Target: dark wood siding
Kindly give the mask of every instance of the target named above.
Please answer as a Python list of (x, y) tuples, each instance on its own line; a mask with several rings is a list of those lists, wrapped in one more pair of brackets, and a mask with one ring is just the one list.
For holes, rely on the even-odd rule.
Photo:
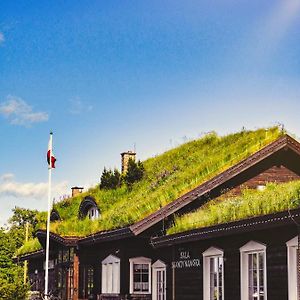
[[(295, 226), (288, 226), (272, 230), (266, 230), (227, 237), (207, 240), (199, 242), (191, 242), (186, 244), (176, 245), (175, 250), (175, 260), (178, 259), (178, 253), (183, 249), (190, 252), (192, 256), (201, 260), (201, 266), (197, 268), (184, 268), (175, 270), (175, 291), (177, 300), (199, 300), (203, 299), (203, 264), (202, 253), (210, 247), (216, 247), (224, 250), (224, 279), (225, 299), (230, 300), (240, 300), (240, 248), (251, 240), (266, 244), (267, 248), (266, 252), (267, 268), (267, 289), (268, 299), (273, 300), (288, 300), (287, 256), (287, 251), (286, 242), (298, 234)], [(171, 282), (168, 280), (168, 290), (172, 290)], [(168, 276), (171, 277), (172, 270), (168, 270)], [(168, 299), (171, 299), (169, 292)], [(171, 253), (170, 248), (168, 252)]]
[[(95, 294), (100, 296), (101, 292), (101, 264), (104, 259), (110, 255), (116, 256), (120, 258), (120, 298), (135, 299), (151, 299), (151, 295), (132, 295), (130, 298), (129, 288), (130, 278), (129, 280), (130, 268), (129, 259), (135, 257), (147, 257), (151, 259), (153, 264), (157, 259), (156, 251), (149, 244), (149, 239), (139, 238), (130, 238), (120, 241), (114, 241), (107, 243), (100, 243), (90, 246), (80, 248), (79, 252), (80, 262), (80, 266), (91, 265), (94, 267), (94, 278)], [(111, 297), (101, 296), (101, 299), (112, 299)]]

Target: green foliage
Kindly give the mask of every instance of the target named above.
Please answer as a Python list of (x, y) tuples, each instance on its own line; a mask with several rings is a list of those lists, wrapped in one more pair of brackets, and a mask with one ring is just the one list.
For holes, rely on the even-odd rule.
[(47, 214), (44, 212), (38, 212), (37, 210), (33, 210), (17, 207), (16, 207), (11, 211), (13, 211), (13, 215), (12, 216), (8, 221), (10, 228), (9, 226), (11, 232), (19, 232), (19, 236), (15, 238), (20, 239), (19, 243), (20, 241), (21, 245), (25, 238), (25, 227), (28, 222), (28, 237), (29, 239), (34, 237), (34, 235), (35, 231), (46, 223)]
[[(199, 139), (188, 142), (178, 147), (143, 162), (144, 174), (141, 180), (134, 183), (130, 189), (125, 185), (115, 189), (101, 189), (97, 186), (82, 194), (54, 204), (63, 221), (52, 223), (51, 228), (53, 232), (66, 236), (84, 236), (99, 231), (123, 227), (142, 219), (194, 188), (247, 157), (278, 138), (283, 132), (276, 127), (266, 129), (260, 129), (253, 131), (244, 131), (220, 137), (215, 133), (210, 133)], [(87, 220), (78, 220), (79, 207), (82, 200), (87, 194), (95, 199), (101, 212), (101, 218), (93, 221)]]
[(21, 246), (22, 240), (19, 235), (23, 234), (19, 229), (21, 228), (14, 228), (7, 231), (3, 230), (5, 229), (0, 229), (0, 299), (17, 300), (22, 300), (26, 298), (26, 294), (29, 286), (23, 284), (23, 267), (16, 265), (13, 261), (13, 255), (17, 248)]
[(26, 299), (27, 292), (28, 290), (28, 286), (23, 284), (23, 270), (21, 267), (17, 266), (9, 269), (3, 270), (1, 270), (0, 275), (0, 299), (15, 300), (22, 300)]
[(300, 181), (291, 182), (281, 184), (271, 183), (267, 184), (265, 189), (261, 191), (250, 189), (246, 189), (242, 190), (242, 194), (239, 196), (228, 198), (220, 197), (219, 199), (211, 200), (205, 205), (194, 212), (175, 218), (175, 225), (168, 230), (167, 233), (171, 234), (193, 229), (215, 225), (262, 215), (279, 212), (290, 209), (298, 208), (300, 205)]
[(144, 174), (145, 170), (143, 165), (141, 161), (140, 160), (136, 163), (133, 159), (129, 159), (128, 164), (128, 168), (126, 173), (124, 177), (124, 180), (127, 186), (131, 188), (134, 183), (141, 180)]
[(37, 223), (36, 216), (38, 213), (38, 211), (37, 210), (33, 210), (17, 207), (16, 207), (12, 210), (13, 212), (13, 216), (9, 219), (9, 223), (13, 226), (20, 227), (24, 227), (27, 222), (33, 226), (35, 226)]
[(106, 168), (105, 167), (101, 176), (100, 183), (100, 189), (115, 189), (118, 187), (120, 187), (122, 181), (121, 180), (121, 176), (120, 172), (116, 169), (113, 170), (115, 171), (110, 170), (106, 170)]

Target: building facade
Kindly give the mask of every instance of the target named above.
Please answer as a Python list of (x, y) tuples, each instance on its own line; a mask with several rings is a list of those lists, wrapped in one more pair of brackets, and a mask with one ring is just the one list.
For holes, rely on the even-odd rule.
[[(96, 233), (82, 238), (64, 237), (50, 233), (51, 256), (50, 289), (57, 291), (61, 298), (67, 300), (90, 299), (117, 300), (121, 299), (148, 300), (225, 300), (299, 300), (299, 243), (300, 209), (286, 210), (186, 231), (174, 234), (166, 234), (166, 229), (173, 225), (175, 215), (184, 215), (201, 207), (206, 203), (228, 192), (238, 196), (242, 187), (261, 190), (269, 182), (283, 183), (300, 180), (300, 144), (289, 136), (285, 135), (237, 164), (214, 177), (143, 219), (126, 227)], [(42, 250), (19, 257), (20, 261), (29, 260), (29, 276), (33, 289), (43, 289), (44, 263), (44, 252)], [(78, 217), (97, 218), (100, 211), (92, 197), (86, 197), (81, 203)], [(46, 232), (41, 230), (36, 234), (41, 244), (45, 248)]]

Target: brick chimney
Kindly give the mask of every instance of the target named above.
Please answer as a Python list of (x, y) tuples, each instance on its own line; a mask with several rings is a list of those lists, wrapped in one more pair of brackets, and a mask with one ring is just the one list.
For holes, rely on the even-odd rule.
[(80, 187), (76, 186), (71, 188), (72, 192), (72, 197), (73, 197), (81, 193), (82, 193), (83, 189), (83, 187)]
[(129, 151), (121, 153), (121, 169), (122, 173), (126, 173), (127, 172), (129, 159), (131, 159), (135, 161), (136, 155), (136, 153), (132, 151)]

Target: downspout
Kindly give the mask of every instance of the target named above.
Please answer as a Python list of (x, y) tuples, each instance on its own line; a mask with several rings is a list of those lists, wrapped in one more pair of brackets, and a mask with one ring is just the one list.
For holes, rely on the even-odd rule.
[(297, 258), (297, 289), (298, 299), (300, 299), (300, 227), (298, 223), (297, 222), (298, 236), (298, 241)]
[[(176, 298), (175, 291), (176, 293), (175, 286), (175, 268), (173, 264), (173, 262), (171, 266), (172, 270), (172, 300), (175, 300)], [(173, 246), (172, 249), (172, 262), (176, 261), (175, 260), (175, 246)]]

